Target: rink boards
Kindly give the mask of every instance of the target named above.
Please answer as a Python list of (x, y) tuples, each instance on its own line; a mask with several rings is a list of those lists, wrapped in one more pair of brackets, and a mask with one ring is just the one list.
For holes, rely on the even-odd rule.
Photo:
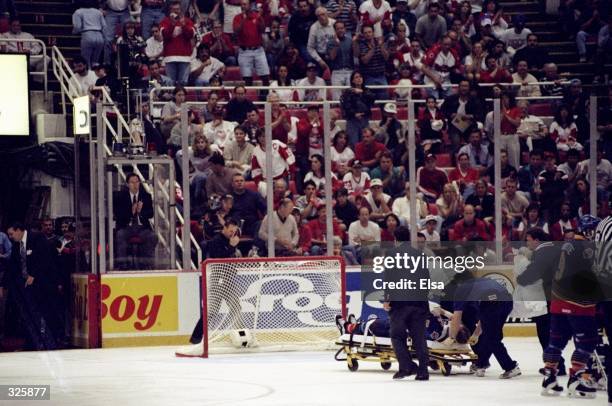
[[(99, 282), (93, 275), (73, 275), (73, 345), (89, 348), (102, 347), (155, 346), (164, 345), (182, 345), (186, 344), (200, 315), (201, 301), (201, 272), (158, 272), (135, 273), (124, 272), (102, 275)], [(359, 267), (346, 267), (346, 293), (347, 313), (366, 318), (372, 315), (385, 316), (381, 302), (362, 301), (360, 288)], [(505, 335), (518, 336), (534, 335), (535, 331), (532, 325), (523, 323), (511, 323), (506, 326)], [(311, 308), (298, 309), (293, 301), (291, 306), (282, 300), (277, 300), (271, 305), (279, 307), (286, 313), (294, 313), (298, 319), (301, 312), (311, 311)], [(506, 278), (509, 284), (513, 284), (512, 272), (510, 268), (491, 267), (484, 272)], [(304, 289), (303, 294), (311, 299), (315, 292)], [(331, 299), (322, 297), (320, 301), (321, 305), (329, 305)], [(264, 330), (274, 326), (259, 325)], [(248, 312), (248, 306), (243, 306), (244, 312)], [(305, 324), (303, 328), (310, 327)]]

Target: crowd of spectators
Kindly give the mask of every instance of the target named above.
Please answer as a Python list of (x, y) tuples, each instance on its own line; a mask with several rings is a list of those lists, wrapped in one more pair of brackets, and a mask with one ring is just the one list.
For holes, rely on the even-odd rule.
[[(496, 1), (472, 2), (313, 0), (234, 0), (193, 2), (142, 0), (139, 24), (131, 21), (129, 1), (108, 1), (103, 11), (88, 3), (75, 12), (75, 31), (83, 34), (82, 58), (75, 61), (75, 73), (84, 86), (101, 81), (114, 63), (148, 91), (159, 86), (175, 86), (173, 91), (156, 91), (154, 102), (164, 101), (161, 111), (150, 111), (146, 102), (142, 107), (143, 133), (158, 151), (181, 155), (180, 109), (196, 99), (189, 112), (189, 169), (194, 215), (201, 219), (191, 227), (204, 246), (221, 228), (227, 215), (241, 220), (243, 255), (263, 252), (269, 224), (272, 220), (278, 255), (320, 254), (325, 252), (325, 199), (334, 199), (334, 242), (347, 260), (359, 261), (359, 246), (366, 241), (392, 240), (395, 227), (409, 224), (408, 155), (405, 98), (420, 99), (415, 113), (416, 131), (418, 236), (426, 240), (491, 240), (495, 237), (493, 201), (493, 127), (492, 98), (501, 98), (502, 197), (503, 235), (505, 240), (521, 240), (530, 227), (541, 227), (558, 240), (573, 229), (577, 217), (590, 213), (588, 93), (580, 79), (563, 77), (523, 14), (507, 16)], [(580, 60), (593, 57), (602, 67), (610, 50), (609, 19), (603, 6), (594, 1), (562, 2), (561, 22), (576, 42)], [(597, 181), (598, 216), (608, 214), (612, 166), (609, 161), (611, 92), (600, 103)], [(330, 125), (333, 146), (329, 152), (323, 149), (323, 120), (320, 100), (334, 100)], [(272, 156), (266, 153), (262, 100), (272, 105)], [(333, 196), (325, 196), (325, 153), (331, 154)], [(597, 50), (588, 55), (585, 42), (589, 35), (599, 35)], [(185, 90), (190, 85), (218, 87), (210, 92)], [(274, 207), (267, 212), (264, 196), (273, 192)], [(265, 190), (267, 176), (274, 178), (274, 191)], [(272, 159), (272, 174), (267, 174), (266, 159)], [(255, 83), (267, 87), (258, 91), (248, 87)], [(342, 89), (322, 89), (326, 85), (346, 86)], [(99, 29), (87, 29), (95, 20)], [(104, 63), (89, 71), (102, 58)], [(392, 85), (421, 85), (410, 88)]]

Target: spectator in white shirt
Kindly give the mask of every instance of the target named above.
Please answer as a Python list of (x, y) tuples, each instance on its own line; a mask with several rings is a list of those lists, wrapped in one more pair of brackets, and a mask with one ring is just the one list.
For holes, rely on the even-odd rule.
[(538, 81), (535, 77), (528, 72), (528, 62), (524, 60), (517, 61), (516, 72), (512, 75), (513, 83), (517, 83), (521, 85), (518, 91), (517, 96), (528, 97), (537, 97), (541, 96), (541, 91), (539, 85), (532, 83), (537, 83)]
[(204, 134), (212, 145), (217, 145), (222, 150), (234, 140), (234, 133), (235, 123), (224, 120), (224, 108), (221, 106), (217, 106), (213, 112), (213, 120), (204, 125)]
[[(42, 54), (42, 47), (39, 43), (27, 41), (28, 42), (15, 41), (13, 42), (0, 42), (0, 50), (11, 53), (26, 53), (30, 55), (29, 63), (32, 72), (44, 72), (46, 74), (44, 67), (45, 60), (49, 61), (48, 56)], [(15, 18), (10, 21), (10, 30), (4, 34), (0, 34), (0, 39), (4, 39), (8, 40), (12, 39), (21, 40), (35, 40), (34, 36), (21, 30), (21, 25), (19, 19)], [(42, 75), (38, 75), (33, 78), (38, 81), (42, 81)]]
[(306, 77), (297, 81), (296, 86), (305, 86), (312, 87), (312, 89), (298, 89), (299, 101), (321, 101), (325, 99), (325, 89), (320, 88), (326, 85), (325, 81), (317, 75), (317, 65), (311, 61), (307, 65), (307, 72)]
[(316, 63), (318, 63), (322, 71), (329, 69), (329, 68), (324, 58), (327, 52), (328, 44), (335, 39), (335, 33), (334, 26), (335, 20), (328, 17), (328, 13), (325, 7), (319, 7), (315, 10), (315, 14), (318, 20), (310, 27), (308, 38), (307, 49), (309, 54)]
[(211, 78), (216, 75), (222, 77), (225, 70), (225, 65), (219, 60), (210, 56), (210, 52), (205, 45), (200, 45), (197, 50), (197, 58), (191, 61), (191, 68), (190, 76), (196, 86), (207, 86)]
[(160, 60), (163, 56), (163, 37), (158, 23), (151, 26), (151, 36), (146, 41), (145, 54), (149, 60)]
[(431, 242), (437, 242), (441, 241), (439, 232), (437, 231), (438, 223), (438, 218), (432, 215), (428, 215), (425, 219), (425, 227), (419, 231), (424, 235), (426, 241)]
[(72, 69), (75, 74), (75, 80), (80, 84), (79, 94), (86, 95), (90, 93), (91, 89), (95, 84), (98, 79), (94, 72), (90, 70), (84, 58), (80, 56), (73, 58), (73, 65)]
[(377, 242), (381, 241), (381, 230), (378, 225), (370, 220), (370, 207), (361, 207), (359, 210), (359, 216), (358, 220), (350, 224), (348, 232), (349, 238), (349, 245), (352, 245), (356, 247), (361, 247), (363, 243), (372, 242)]
[[(400, 218), (401, 225), (409, 227), (410, 223), (410, 200), (410, 183), (406, 181), (405, 192), (405, 196), (400, 197), (395, 199), (392, 206), (392, 212)], [(427, 206), (423, 200), (417, 195), (416, 202), (416, 207), (418, 212), (417, 223), (427, 215), (428, 211)]]
[(532, 32), (527, 28), (525, 28), (525, 18), (521, 15), (515, 15), (512, 20), (513, 24), (513, 28), (508, 28), (499, 35), (499, 39), (505, 44), (508, 52), (511, 56), (518, 50), (526, 46), (527, 44), (527, 38)]

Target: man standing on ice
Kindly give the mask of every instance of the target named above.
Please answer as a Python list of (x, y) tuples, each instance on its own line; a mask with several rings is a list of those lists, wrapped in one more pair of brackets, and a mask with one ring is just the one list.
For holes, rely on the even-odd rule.
[[(429, 317), (428, 290), (424, 289), (418, 289), (410, 292), (404, 291), (385, 291), (384, 309), (389, 312), (390, 322), (390, 333), (392, 345), (399, 363), (399, 370), (394, 374), (393, 379), (400, 380), (416, 373), (415, 380), (429, 381), (428, 367), (429, 355), (425, 336), (426, 322)], [(395, 232), (396, 241), (402, 245), (388, 253), (388, 257), (395, 257), (398, 252), (402, 257), (405, 253), (413, 257), (420, 257), (422, 253), (409, 246), (410, 233), (408, 228), (401, 226)], [(385, 279), (392, 279), (397, 281), (406, 278), (417, 282), (422, 279), (429, 280), (429, 271), (421, 265), (416, 270), (398, 269), (386, 270)], [(407, 345), (408, 330), (418, 361), (418, 365), (413, 362)]]

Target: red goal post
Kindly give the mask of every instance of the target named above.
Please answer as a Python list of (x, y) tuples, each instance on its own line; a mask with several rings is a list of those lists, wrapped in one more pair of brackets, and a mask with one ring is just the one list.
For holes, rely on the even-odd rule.
[(338, 256), (307, 256), (305, 257), (208, 259), (202, 263), (202, 295), (203, 343), (202, 356), (207, 358), (210, 348), (238, 350), (236, 343), (232, 343), (232, 334), (247, 332), (249, 336), (244, 345), (264, 351), (315, 349), (332, 345), (338, 334), (334, 320), (339, 313), (346, 318), (346, 289), (345, 266), (343, 258)]

